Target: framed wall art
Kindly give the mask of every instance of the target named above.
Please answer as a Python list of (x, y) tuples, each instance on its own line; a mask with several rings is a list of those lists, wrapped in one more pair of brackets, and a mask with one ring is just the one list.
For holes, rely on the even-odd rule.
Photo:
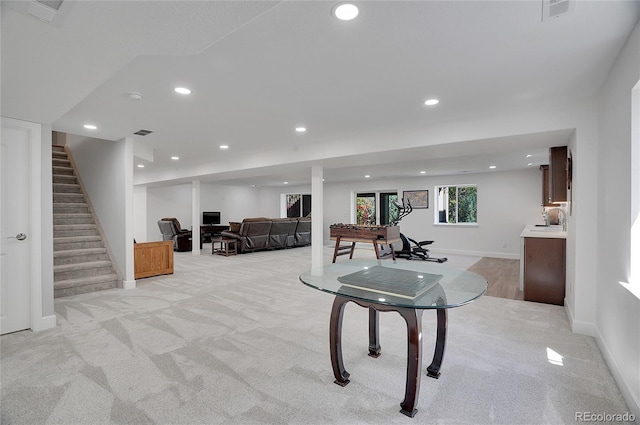
[(404, 203), (410, 202), (410, 205), (415, 209), (424, 209), (429, 208), (429, 190), (416, 190), (414, 191), (403, 191), (403, 199)]

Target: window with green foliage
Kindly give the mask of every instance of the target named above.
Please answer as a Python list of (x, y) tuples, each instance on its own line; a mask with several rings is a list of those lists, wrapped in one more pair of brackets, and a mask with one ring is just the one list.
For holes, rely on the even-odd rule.
[(474, 185), (460, 185), (456, 186), (436, 186), (437, 202), (437, 206), (435, 222), (439, 224), (477, 224), (477, 187)]
[(397, 192), (372, 192), (368, 193), (356, 193), (356, 224), (363, 225), (384, 225), (392, 223), (397, 220), (398, 214), (398, 210), (393, 202), (398, 200)]

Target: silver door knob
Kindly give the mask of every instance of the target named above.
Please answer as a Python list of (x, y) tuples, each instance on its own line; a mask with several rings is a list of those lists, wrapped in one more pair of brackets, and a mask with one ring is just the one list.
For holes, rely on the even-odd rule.
[(16, 239), (20, 241), (25, 240), (27, 237), (27, 235), (23, 233), (19, 233), (14, 237), (7, 237), (7, 239), (15, 238)]

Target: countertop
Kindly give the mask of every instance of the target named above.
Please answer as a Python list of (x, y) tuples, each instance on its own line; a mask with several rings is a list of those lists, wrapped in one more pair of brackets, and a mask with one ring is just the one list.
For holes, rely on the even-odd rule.
[(528, 238), (559, 238), (566, 239), (567, 235), (567, 232), (562, 230), (562, 226), (555, 225), (545, 226), (527, 225), (523, 230), (520, 236)]

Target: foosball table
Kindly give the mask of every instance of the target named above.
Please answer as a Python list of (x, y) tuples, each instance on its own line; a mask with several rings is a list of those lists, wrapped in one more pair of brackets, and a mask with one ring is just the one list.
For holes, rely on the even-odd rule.
[[(338, 256), (349, 254), (349, 258), (352, 258), (356, 243), (372, 243), (377, 259), (381, 259), (390, 256), (395, 260), (395, 256), (393, 248), (393, 243), (401, 243), (399, 226), (371, 225), (365, 225), (345, 224), (339, 223), (330, 226), (330, 239), (336, 241), (334, 250), (333, 261), (334, 264)], [(380, 246), (389, 245), (389, 251), (381, 250)], [(350, 245), (340, 245), (344, 242), (350, 243)]]

